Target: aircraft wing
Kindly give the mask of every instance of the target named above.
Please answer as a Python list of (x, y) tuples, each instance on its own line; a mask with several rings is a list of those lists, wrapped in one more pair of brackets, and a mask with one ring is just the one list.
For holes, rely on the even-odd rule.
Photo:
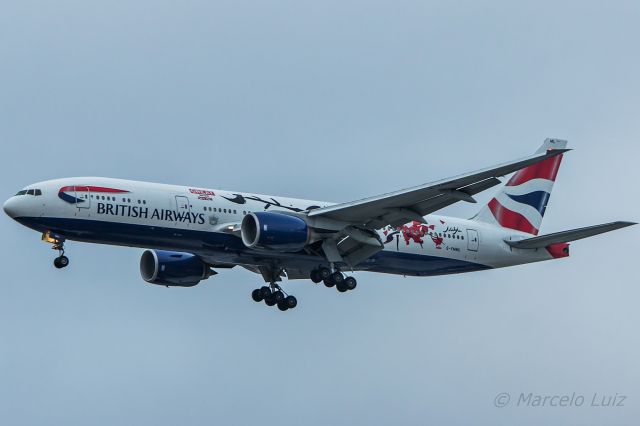
[(556, 243), (564, 243), (586, 238), (596, 235), (608, 232), (636, 224), (632, 222), (627, 222), (620, 221), (610, 223), (592, 226), (559, 232), (521, 240), (517, 241), (505, 241), (509, 246), (520, 249), (532, 249), (543, 248)]
[(434, 212), (459, 201), (475, 203), (474, 195), (501, 183), (498, 178), (568, 151), (568, 149), (555, 149), (542, 153), (538, 153), (521, 159), (450, 178), (356, 201), (339, 204), (313, 210), (308, 213), (308, 217), (327, 218), (346, 222), (369, 229), (380, 229), (388, 225), (398, 226), (413, 220), (424, 222), (423, 216)]

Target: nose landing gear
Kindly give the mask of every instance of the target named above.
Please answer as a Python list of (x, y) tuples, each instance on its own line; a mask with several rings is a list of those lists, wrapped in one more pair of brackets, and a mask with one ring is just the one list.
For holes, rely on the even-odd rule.
[(57, 250), (59, 252), (59, 256), (53, 260), (54, 266), (58, 269), (66, 268), (69, 264), (69, 259), (65, 255), (64, 244), (64, 240), (53, 239), (49, 236), (48, 236), (52, 241), (53, 246), (52, 247), (53, 250)]

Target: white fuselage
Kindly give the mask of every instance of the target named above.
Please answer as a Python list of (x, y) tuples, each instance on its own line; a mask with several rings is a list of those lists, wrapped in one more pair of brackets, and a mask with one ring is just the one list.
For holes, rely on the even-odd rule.
[[(70, 240), (191, 252), (203, 257), (213, 264), (261, 265), (269, 255), (248, 250), (234, 231), (249, 212), (279, 212), (300, 213), (312, 208), (325, 207), (333, 203), (203, 188), (168, 185), (107, 178), (83, 177), (52, 180), (27, 186), (25, 194), (15, 196), (8, 200), (4, 208), (10, 216), (31, 228)], [(356, 267), (358, 269), (407, 275), (436, 275), (508, 266), (551, 259), (552, 255), (546, 250), (520, 250), (511, 248), (505, 241), (527, 238), (532, 235), (477, 221), (434, 215), (425, 216), (426, 223), (415, 222), (396, 228), (389, 228), (378, 231), (385, 246), (384, 250)], [(304, 270), (304, 265), (322, 262), (310, 254), (272, 254), (280, 262)]]

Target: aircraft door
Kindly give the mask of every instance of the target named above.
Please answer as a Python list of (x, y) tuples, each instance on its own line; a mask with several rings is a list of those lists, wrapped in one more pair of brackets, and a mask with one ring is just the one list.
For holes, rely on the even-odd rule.
[[(187, 217), (190, 215), (191, 209), (189, 198), (185, 196), (175, 196), (176, 206), (177, 212), (180, 217)], [(182, 221), (179, 217), (175, 219), (177, 223), (182, 223), (189, 224), (189, 220)]]
[(479, 236), (477, 231), (472, 229), (467, 229), (468, 250), (471, 251), (477, 252), (479, 248)]
[(89, 187), (85, 186), (75, 186), (74, 188), (77, 208), (82, 209), (89, 209), (91, 205), (91, 196)]

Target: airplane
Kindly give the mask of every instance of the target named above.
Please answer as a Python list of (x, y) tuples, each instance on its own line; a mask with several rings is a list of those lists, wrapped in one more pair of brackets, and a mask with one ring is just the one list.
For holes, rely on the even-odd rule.
[[(60, 254), (53, 260), (56, 268), (68, 267), (69, 260), (65, 253), (65, 241), (74, 241), (145, 248), (140, 260), (140, 273), (145, 282), (170, 287), (192, 287), (225, 269), (239, 266), (262, 276), (265, 285), (252, 291), (252, 300), (286, 311), (297, 307), (297, 299), (284, 291), (280, 284), (284, 278), (291, 280), (308, 279), (344, 293), (355, 289), (358, 281), (347, 272), (363, 271), (421, 277), (471, 272), (568, 257), (570, 242), (636, 224), (620, 221), (542, 235), (538, 234), (567, 144), (563, 139), (547, 139), (533, 155), (469, 173), (393, 192), (343, 203), (334, 203), (203, 188), (94, 177), (80, 177), (51, 180), (27, 186), (5, 202), (3, 208), (6, 214), (24, 226), (42, 233), (42, 239)], [(477, 203), (474, 195), (502, 184), (501, 177), (514, 173), (501, 190), (470, 220), (433, 214), (457, 202)]]

